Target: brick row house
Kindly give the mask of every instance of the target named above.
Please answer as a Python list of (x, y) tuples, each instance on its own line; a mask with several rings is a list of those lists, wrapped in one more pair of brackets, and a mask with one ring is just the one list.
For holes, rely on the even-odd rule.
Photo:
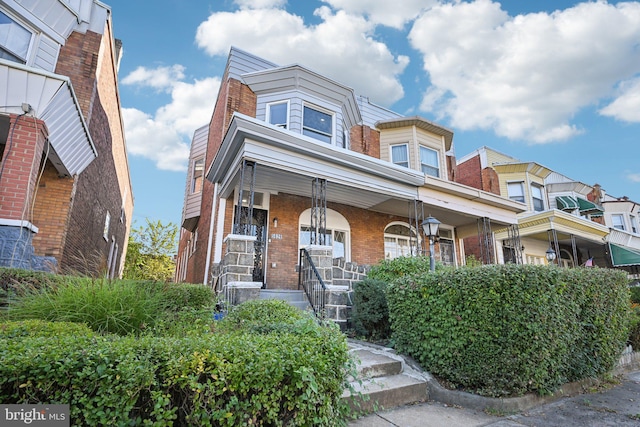
[(118, 63), (121, 52), (120, 42), (114, 39), (110, 8), (97, 0), (8, 0), (0, 2), (0, 219), (0, 266), (119, 277), (124, 261), (133, 208), (133, 198), (127, 158), (117, 82)]
[[(638, 227), (639, 205), (625, 197), (619, 198), (608, 195), (598, 184), (588, 185), (572, 179), (535, 162), (525, 162), (487, 147), (481, 148), (457, 160), (458, 180), (464, 184), (505, 196), (526, 206), (525, 210), (518, 215), (518, 228), (495, 229), (495, 236), (500, 249), (496, 253), (498, 262), (512, 262), (528, 264), (547, 264), (548, 259), (562, 267), (594, 266), (625, 269), (631, 276), (637, 278), (640, 271), (640, 231)], [(473, 242), (467, 242), (467, 249), (472, 248)]]
[[(299, 65), (280, 66), (232, 47), (210, 123), (194, 132), (185, 193), (176, 275), (176, 281), (212, 284), (226, 275), (226, 282), (251, 282), (265, 289), (297, 289), (300, 249), (321, 246), (334, 265), (347, 270), (400, 256), (424, 253), (428, 245), (421, 229), (421, 222), (430, 215), (441, 222), (435, 257), (440, 263), (457, 266), (465, 263), (465, 238), (474, 236), (490, 259), (494, 260), (494, 230), (517, 225), (517, 214), (525, 210), (520, 202), (456, 182), (456, 162), (453, 156), (453, 131), (420, 117), (406, 117), (376, 105), (344, 85)], [(251, 263), (251, 277), (237, 277), (229, 264), (240, 262), (244, 255), (229, 255), (244, 237), (253, 248), (243, 257)], [(324, 278), (330, 286), (349, 288), (349, 277), (330, 268)]]

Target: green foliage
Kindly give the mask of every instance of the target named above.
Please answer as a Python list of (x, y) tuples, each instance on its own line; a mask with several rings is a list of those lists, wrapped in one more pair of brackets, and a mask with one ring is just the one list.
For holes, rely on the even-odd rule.
[(527, 392), (550, 393), (563, 383), (603, 374), (613, 368), (627, 338), (629, 295), (624, 272), (604, 269), (560, 269), (552, 267), (521, 265), (492, 265), (474, 268), (446, 269), (433, 273), (399, 278), (388, 287), (387, 294), (393, 337), (397, 350), (415, 357), (425, 368), (456, 386), (488, 396), (520, 395)]
[(93, 280), (84, 278), (70, 278), (56, 287), (24, 295), (8, 309), (7, 318), (14, 320), (31, 319), (83, 323), (95, 331), (122, 334), (141, 331), (152, 325), (160, 314), (162, 309), (160, 294), (152, 292), (132, 281)]
[(177, 251), (177, 244), (178, 226), (172, 223), (162, 224), (160, 220), (152, 221), (147, 218), (146, 225), (131, 229), (123, 274), (123, 278), (137, 280), (170, 281), (173, 277), (175, 266), (173, 256)]
[(171, 312), (177, 312), (186, 308), (193, 309), (199, 309), (211, 307), (215, 300), (215, 294), (210, 287), (199, 284), (173, 283), (147, 281), (143, 281), (138, 284), (144, 287), (149, 292), (159, 297), (164, 310)]
[(468, 267), (478, 267), (484, 265), (481, 261), (477, 259), (475, 255), (471, 254), (472, 255), (468, 255), (465, 259), (465, 266)]
[[(64, 326), (56, 325), (57, 335), (43, 334), (24, 324), (0, 324), (0, 331), (34, 331), (28, 335), (24, 333), (0, 334), (0, 400), (4, 403), (69, 403), (71, 410), (71, 424), (76, 425), (149, 425), (233, 426), (242, 425), (277, 426), (325, 426), (344, 425), (346, 407), (340, 398), (346, 381), (345, 367), (348, 363), (348, 350), (345, 338), (336, 327), (321, 326), (313, 322), (306, 322), (303, 328), (255, 334), (243, 328), (223, 333), (160, 337), (148, 335), (139, 336), (93, 335), (89, 332), (79, 333), (74, 325), (65, 333)], [(289, 324), (304, 321), (304, 317)]]
[(636, 351), (640, 351), (640, 305), (635, 305), (632, 309), (632, 313), (629, 330), (629, 336), (628, 343), (632, 345), (633, 349)]
[(354, 327), (356, 334), (370, 340), (385, 340), (389, 339), (391, 333), (386, 295), (387, 282), (368, 278), (355, 284), (353, 288), (353, 308), (351, 314)]
[(11, 268), (0, 268), (0, 309), (8, 306), (15, 298), (46, 288), (54, 288), (60, 283), (64, 281), (64, 277), (48, 273), (36, 271)]
[(634, 286), (630, 287), (631, 302), (636, 304), (640, 304), (640, 285), (636, 286)]
[(418, 273), (427, 272), (430, 270), (429, 256), (417, 256), (415, 257), (399, 257), (392, 260), (382, 260), (379, 264), (372, 266), (366, 278), (378, 280), (388, 283), (390, 283), (397, 278)]

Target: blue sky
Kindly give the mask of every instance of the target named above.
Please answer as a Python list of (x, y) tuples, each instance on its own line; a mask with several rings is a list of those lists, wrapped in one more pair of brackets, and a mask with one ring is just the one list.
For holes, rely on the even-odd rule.
[(123, 41), (124, 52), (119, 73), (121, 99), (135, 199), (134, 220), (140, 226), (146, 218), (180, 224), (190, 139), (195, 129), (209, 122), (230, 45), (282, 65), (298, 63), (346, 84), (375, 103), (406, 115), (419, 115), (453, 129), (455, 156), (461, 157), (484, 145), (526, 161), (534, 161), (587, 184), (599, 183), (609, 195), (640, 199), (640, 2), (598, 2), (506, 0), (502, 1), (374, 0), (154, 0), (104, 0), (112, 9), (115, 36)]

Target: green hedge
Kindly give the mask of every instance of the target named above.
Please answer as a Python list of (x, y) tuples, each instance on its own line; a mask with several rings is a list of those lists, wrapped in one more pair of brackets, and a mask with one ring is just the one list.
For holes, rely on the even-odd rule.
[[(312, 318), (299, 318), (291, 321), (289, 329), (258, 333), (241, 328), (229, 328), (224, 332), (178, 337), (98, 335), (88, 330), (78, 334), (78, 326), (39, 322), (38, 328), (23, 322), (0, 324), (0, 400), (4, 403), (70, 403), (72, 425), (111, 426), (139, 425), (222, 426), (252, 425), (273, 426), (323, 426), (344, 425), (346, 407), (340, 398), (345, 386), (348, 350), (345, 338), (336, 327), (320, 326)], [(53, 328), (59, 332), (55, 335), (50, 333)], [(68, 333), (62, 331), (68, 325)]]
[(426, 369), (457, 387), (488, 396), (508, 396), (534, 392), (541, 394), (550, 393), (563, 383), (606, 373), (614, 366), (627, 339), (629, 312), (629, 293), (624, 272), (605, 269), (561, 269), (543, 266), (493, 265), (473, 268), (449, 269), (399, 278), (387, 288), (387, 294), (393, 337), (397, 350), (415, 357)]
[(386, 291), (387, 283), (384, 281), (368, 278), (355, 284), (353, 288), (353, 308), (351, 313), (354, 330), (357, 336), (372, 340), (386, 340), (390, 338), (391, 331), (386, 296)]

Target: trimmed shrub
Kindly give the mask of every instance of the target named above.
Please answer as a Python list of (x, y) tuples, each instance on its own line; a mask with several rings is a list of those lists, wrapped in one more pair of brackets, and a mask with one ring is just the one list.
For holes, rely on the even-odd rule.
[(631, 301), (631, 302), (636, 304), (640, 304), (640, 285), (636, 285), (638, 286), (634, 286), (630, 287)]
[[(379, 264), (372, 266), (366, 278), (378, 280), (389, 283), (400, 277), (429, 271), (430, 267), (429, 256), (420, 256), (408, 257), (399, 257), (392, 260), (382, 260)], [(437, 265), (437, 267), (442, 267), (441, 265)]]
[(215, 294), (210, 287), (200, 284), (172, 283), (145, 281), (130, 281), (146, 289), (150, 293), (158, 296), (162, 305), (164, 310), (171, 312), (176, 312), (188, 308), (196, 310), (211, 307), (215, 300)]
[(396, 279), (387, 289), (392, 335), (397, 350), (414, 357), (429, 371), (446, 380), (453, 386), (489, 396), (508, 396), (534, 392), (541, 394), (550, 393), (563, 383), (603, 374), (613, 368), (627, 339), (629, 306), (629, 295), (624, 272), (604, 269), (560, 269), (552, 267), (524, 265), (493, 265), (473, 268), (449, 269)]
[[(52, 336), (14, 334), (11, 338), (0, 334), (0, 400), (4, 403), (65, 403), (70, 405), (72, 425), (162, 425), (223, 426), (251, 425), (264, 426), (324, 426), (345, 425), (346, 406), (340, 398), (345, 386), (348, 350), (345, 338), (337, 328), (308, 324), (305, 330), (257, 334), (241, 329), (233, 332), (181, 337), (128, 336), (77, 334), (75, 329)], [(32, 327), (11, 323), (0, 326), (0, 330), (24, 330)]]
[(353, 308), (351, 313), (354, 328), (357, 335), (372, 340), (385, 340), (389, 338), (391, 333), (386, 295), (387, 282), (368, 278), (364, 280), (356, 283), (353, 288)]
[(635, 351), (640, 351), (640, 305), (634, 304), (632, 307), (632, 314), (630, 323), (628, 344), (630, 344)]

